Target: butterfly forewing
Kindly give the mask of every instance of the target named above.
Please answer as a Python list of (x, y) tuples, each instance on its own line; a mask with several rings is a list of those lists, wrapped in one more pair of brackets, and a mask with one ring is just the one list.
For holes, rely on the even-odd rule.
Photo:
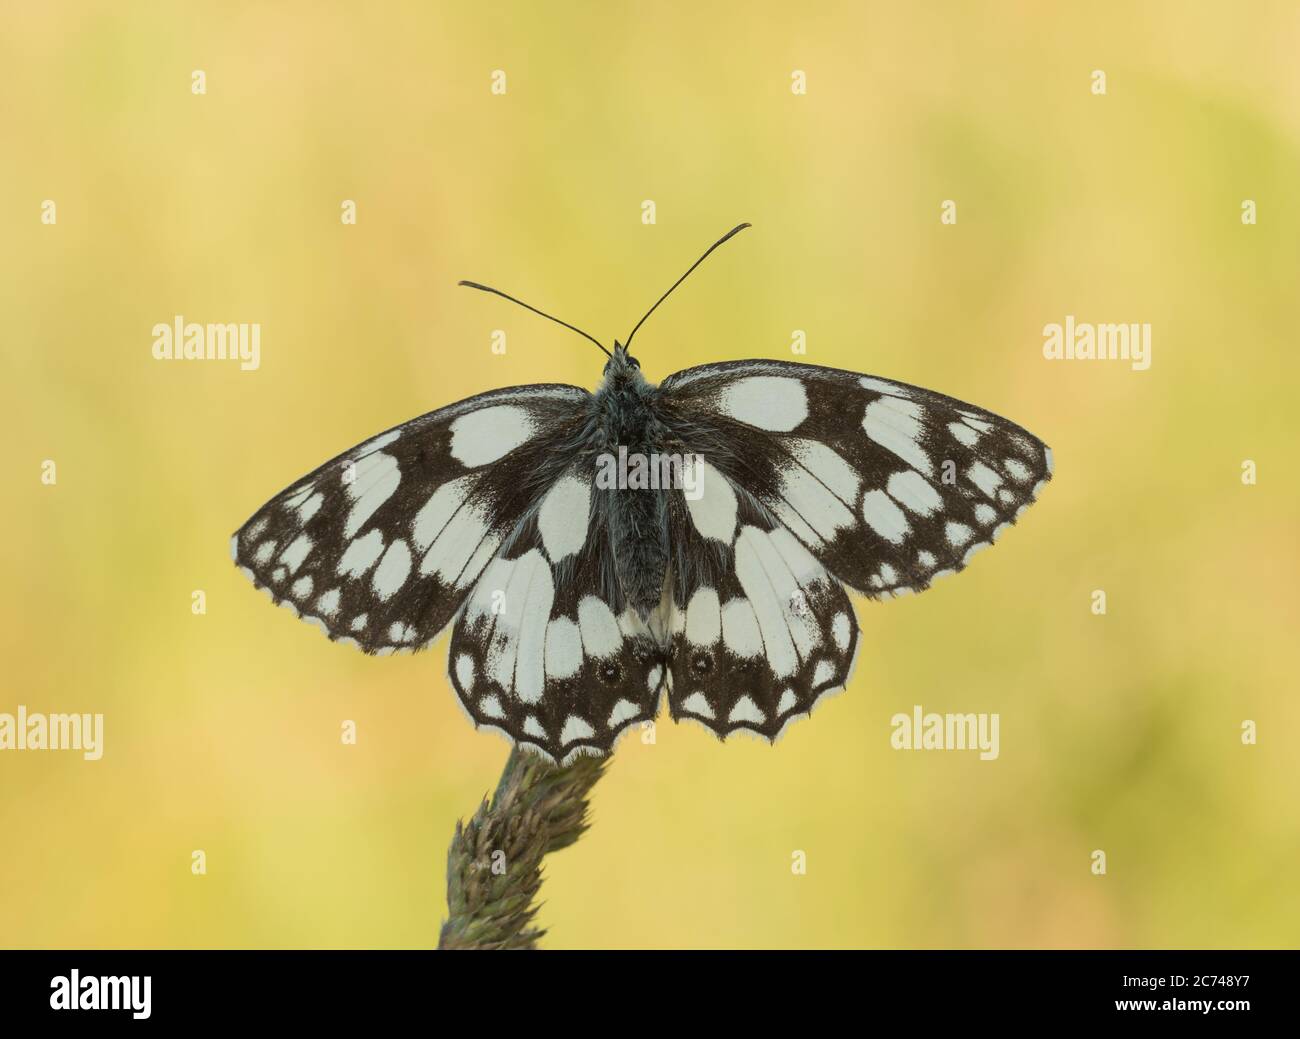
[(232, 536), (231, 552), (242, 571), (276, 600), (338, 640), (351, 640), (371, 654), (422, 648), (448, 623), (481, 574), (526, 513), (558, 477), (558, 457), (581, 424), (588, 392), (569, 386), (529, 386), (483, 394), (413, 420), (376, 437), (326, 463), (263, 506)]
[(664, 381), (665, 410), (678, 421), (707, 431), (700, 438), (715, 446), (705, 461), (737, 486), (744, 487), (837, 578), (874, 598), (908, 594), (927, 588), (935, 579), (963, 568), (977, 552), (994, 542), (1036, 496), (1051, 474), (1051, 452), (1036, 436), (993, 413), (928, 390), (855, 373), (788, 362), (752, 361), (709, 365), (677, 373)]

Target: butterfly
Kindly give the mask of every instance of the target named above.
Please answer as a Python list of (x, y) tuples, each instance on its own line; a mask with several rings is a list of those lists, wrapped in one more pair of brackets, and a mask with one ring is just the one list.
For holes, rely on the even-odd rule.
[(628, 349), (640, 325), (709, 254), (749, 224), (740, 224), (706, 251), (612, 351), (580, 329), (486, 285), (461, 283), (505, 298), (583, 335), (609, 356), (596, 392), (556, 383), (484, 392), (396, 426), (328, 461), (259, 508), (231, 539), (233, 561), (259, 588), (334, 640), (376, 656), (424, 649), (450, 624), (449, 675), (457, 696), (472, 721), (562, 764), (583, 753), (605, 754), (628, 728), (656, 718), (665, 691), (672, 718), (698, 721), (721, 737), (743, 729), (771, 739), (849, 681), (861, 638), (849, 590), (879, 600), (910, 595), (963, 568), (1014, 523), (1052, 476), (1052, 453), (1041, 440), (1003, 417), (927, 389), (855, 372), (779, 360), (722, 361), (679, 371), (655, 386)]

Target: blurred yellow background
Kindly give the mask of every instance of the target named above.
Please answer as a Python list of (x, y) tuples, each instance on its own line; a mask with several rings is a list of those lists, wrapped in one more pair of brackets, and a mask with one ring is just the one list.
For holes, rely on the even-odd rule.
[[(1300, 938), (1300, 701), (1295, 684), (1300, 501), (1295, 474), (1300, 204), (1300, 15), (1293, 4), (429, 4), (13, 4), (0, 14), (0, 299), (4, 320), (3, 710), (103, 712), (106, 754), (0, 752), (0, 944), (7, 946), (433, 946), (444, 910), (444, 857), (453, 826), (496, 783), (507, 745), (465, 721), (446, 677), (446, 637), (418, 656), (370, 660), (271, 607), (229, 564), (228, 536), (262, 502), (323, 460), (393, 424), (485, 389), (544, 380), (595, 386), (604, 360), (589, 343), (521, 310), (455, 286), (462, 276), (495, 284), (608, 340), (622, 335), (708, 243), (740, 220), (756, 225), (709, 260), (637, 336), (649, 378), (715, 359), (789, 358), (792, 330), (807, 331), (807, 360), (919, 383), (1005, 414), (1053, 445), (1058, 476), (1020, 525), (962, 575), (915, 599), (858, 606), (865, 641), (852, 685), (771, 747), (660, 721), (653, 745), (629, 736), (595, 792), (591, 833), (547, 862), (545, 946), (1294, 946)], [(913, 708), (1001, 713), (1001, 756), (891, 750), (889, 717)], [(153, 360), (151, 327), (180, 315), (191, 321), (261, 323), (261, 367)], [(1153, 366), (1043, 360), (1043, 327), (1070, 314), (1082, 321), (1152, 323)], [(342, 720), (356, 720), (359, 744), (341, 745)], [(191, 875), (193, 850), (207, 852), (207, 876)], [(1258, 463), (1258, 485), (1242, 485), (1244, 459)], [(1242, 745), (1244, 720), (1258, 723), (1258, 746)], [(507, 331), (507, 354), (490, 352), (492, 330)], [(1093, 590), (1108, 592), (1108, 614), (1091, 613)]]

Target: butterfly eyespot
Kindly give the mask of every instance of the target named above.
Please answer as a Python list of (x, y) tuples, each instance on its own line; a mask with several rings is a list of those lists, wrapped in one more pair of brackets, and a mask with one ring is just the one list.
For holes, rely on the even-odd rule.
[(599, 676), (603, 681), (611, 683), (618, 681), (621, 674), (621, 670), (618, 664), (613, 662), (608, 662), (601, 665), (599, 672)]
[(701, 675), (706, 674), (712, 669), (713, 665), (712, 658), (706, 653), (701, 652), (695, 654), (691, 661), (692, 670), (697, 674)]

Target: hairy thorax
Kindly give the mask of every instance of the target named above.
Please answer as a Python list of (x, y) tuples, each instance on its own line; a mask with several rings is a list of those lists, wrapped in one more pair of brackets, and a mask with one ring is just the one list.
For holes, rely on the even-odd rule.
[[(668, 565), (668, 490), (626, 485), (622, 482), (617, 486), (600, 492), (598, 500), (604, 519), (604, 532), (614, 564), (614, 580), (621, 595), (621, 605), (631, 605), (644, 621), (659, 606)], [(626, 459), (639, 456), (650, 461), (658, 457), (666, 433), (653, 408), (659, 391), (619, 355), (594, 397), (597, 453), (613, 459), (620, 472), (626, 471)]]

